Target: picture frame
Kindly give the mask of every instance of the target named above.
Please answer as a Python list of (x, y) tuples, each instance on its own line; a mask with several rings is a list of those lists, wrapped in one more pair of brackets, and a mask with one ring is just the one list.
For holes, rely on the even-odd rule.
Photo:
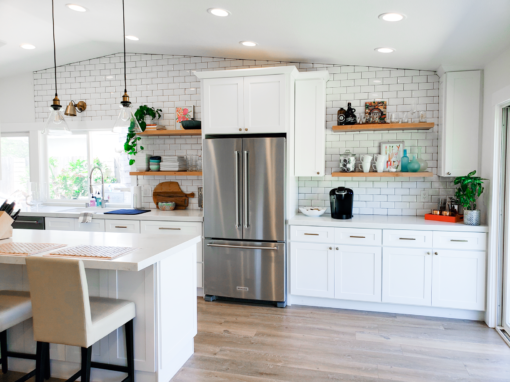
[[(365, 119), (372, 122), (369, 123), (386, 123), (387, 113), (387, 101), (383, 100), (375, 100), (373, 101), (365, 102)], [(376, 118), (377, 122), (371, 120)]]
[(384, 169), (385, 173), (386, 172), (392, 171), (392, 169), (396, 172), (400, 172), (401, 158), (402, 158), (405, 146), (404, 141), (389, 141), (385, 142), (380, 142), (380, 154), (386, 157)]
[(183, 128), (181, 124), (181, 122), (186, 120), (190, 120), (194, 118), (194, 106), (192, 105), (178, 105), (175, 109), (175, 128), (178, 130), (183, 130)]

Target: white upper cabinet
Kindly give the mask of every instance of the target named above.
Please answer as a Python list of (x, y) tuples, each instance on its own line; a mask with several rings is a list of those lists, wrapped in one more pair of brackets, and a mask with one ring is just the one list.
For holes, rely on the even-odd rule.
[(285, 100), (285, 75), (270, 75), (268, 76), (262, 76), (244, 77), (244, 116), (245, 120), (244, 127), (244, 131), (250, 133), (282, 133), (287, 131), (286, 125)]
[(230, 134), (239, 133), (244, 126), (243, 101), (243, 77), (231, 78), (207, 79), (203, 81), (203, 101), (204, 103), (202, 111), (203, 115), (203, 128), (206, 127), (206, 133), (211, 134)]
[(308, 79), (296, 80), (295, 89), (295, 176), (325, 176), (325, 135), (326, 81), (324, 78)]
[(471, 171), (479, 169), (479, 139), (481, 119), (481, 71), (475, 71), (450, 72), (443, 75), (440, 81), (440, 123), (438, 169), (438, 175), (455, 177), (466, 175)]

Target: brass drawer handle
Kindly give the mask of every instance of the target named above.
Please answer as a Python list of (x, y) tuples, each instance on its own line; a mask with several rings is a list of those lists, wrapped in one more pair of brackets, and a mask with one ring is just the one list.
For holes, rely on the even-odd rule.
[(468, 242), (468, 240), (461, 240), (451, 239), (451, 242)]
[(350, 236), (350, 238), (367, 238), (364, 236)]
[(181, 228), (177, 228), (165, 227), (159, 227), (159, 230), (181, 230)]
[(416, 240), (416, 238), (399, 238), (399, 240)]
[(115, 226), (115, 228), (129, 228), (126, 226)]
[(315, 236), (319, 236), (319, 234), (315, 233), (304, 233), (304, 235)]

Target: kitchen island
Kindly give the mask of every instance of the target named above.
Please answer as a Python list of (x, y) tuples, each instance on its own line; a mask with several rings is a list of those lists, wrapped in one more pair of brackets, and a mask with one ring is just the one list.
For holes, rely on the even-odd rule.
[[(111, 260), (84, 259), (90, 295), (129, 300), (136, 303), (136, 317), (134, 321), (135, 361), (136, 380), (168, 382), (194, 352), (194, 337), (197, 331), (196, 288), (196, 267), (197, 245), (201, 240), (200, 235), (166, 236), (155, 234), (139, 234), (19, 230), (14, 230), (14, 237), (0, 242), (50, 243), (76, 245), (119, 246), (137, 248), (127, 255)], [(80, 369), (80, 348), (55, 344), (50, 344), (51, 377), (66, 379)], [(14, 256), (0, 256), (0, 289), (29, 290), (24, 257)], [(119, 329), (101, 340), (93, 346), (93, 361), (122, 365), (126, 364), (123, 329)], [(27, 320), (8, 331), (9, 349), (13, 351), (36, 353), (32, 330), (32, 320)], [(92, 379), (98, 381), (122, 381), (126, 374), (93, 368)], [(34, 368), (34, 361), (9, 358), (10, 370), (28, 372)]]

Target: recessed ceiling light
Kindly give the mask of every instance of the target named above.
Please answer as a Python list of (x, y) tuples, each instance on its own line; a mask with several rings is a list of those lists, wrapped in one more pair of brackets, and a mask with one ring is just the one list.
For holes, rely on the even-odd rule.
[(130, 40), (137, 41), (139, 40), (139, 38), (135, 36), (131, 35), (127, 35), (126, 38)]
[(377, 48), (374, 50), (380, 53), (391, 53), (395, 51), (394, 49), (385, 47), (380, 47), (382, 48)]
[(20, 45), (23, 49), (32, 50), (30, 49), (35, 49), (35, 46), (31, 44), (27, 44), (25, 43)]
[(379, 17), (382, 20), (390, 22), (394, 22), (403, 20), (406, 16), (402, 14), (396, 13), (386, 13), (379, 15)]
[(248, 47), (253, 47), (257, 45), (257, 43), (250, 41), (241, 41), (240, 44), (241, 44)]
[(230, 12), (226, 10), (218, 8), (210, 8), (206, 11), (213, 15), (221, 17), (225, 17), (230, 15)]
[(87, 10), (87, 9), (79, 5), (75, 4), (66, 4), (67, 7), (74, 11), (81, 12), (86, 12)]

